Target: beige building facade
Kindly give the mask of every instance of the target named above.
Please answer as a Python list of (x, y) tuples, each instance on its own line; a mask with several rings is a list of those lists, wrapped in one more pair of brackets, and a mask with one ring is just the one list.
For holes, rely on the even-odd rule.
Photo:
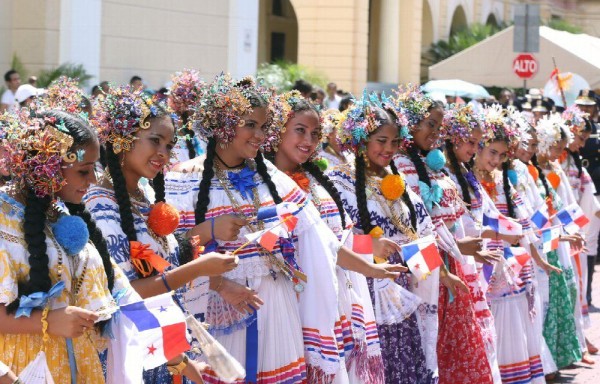
[[(207, 79), (222, 71), (227, 71), (238, 77), (255, 73), (259, 63), (280, 59), (299, 63), (319, 70), (345, 90), (357, 93), (369, 82), (418, 82), (421, 75), (421, 55), (432, 42), (447, 38), (455, 31), (472, 23), (494, 23), (509, 22), (513, 17), (512, 4), (523, 2), (519, 0), (175, 0), (167, 2), (159, 0), (0, 0), (0, 71), (8, 70), (13, 54), (17, 54), (30, 72), (57, 66), (65, 62), (82, 63), (94, 77), (94, 82), (105, 80), (125, 82), (133, 75), (140, 75), (149, 87), (158, 88), (168, 82), (170, 74), (183, 68), (197, 68)], [(530, 0), (541, 5), (542, 19), (562, 18), (580, 27), (587, 33), (600, 37), (600, 0)]]

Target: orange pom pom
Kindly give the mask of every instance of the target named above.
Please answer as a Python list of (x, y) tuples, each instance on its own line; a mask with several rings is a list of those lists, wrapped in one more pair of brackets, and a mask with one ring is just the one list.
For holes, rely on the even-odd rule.
[(395, 200), (399, 198), (404, 193), (405, 189), (405, 183), (403, 179), (400, 175), (388, 175), (383, 178), (381, 185), (381, 191), (384, 197), (389, 200)]
[(149, 228), (155, 233), (160, 236), (166, 236), (172, 234), (178, 227), (180, 218), (177, 209), (171, 205), (163, 202), (159, 202), (152, 207), (149, 214), (147, 223)]
[(533, 165), (528, 165), (528, 170), (530, 174), (533, 178), (536, 183), (539, 178), (539, 172), (537, 168)]
[(548, 181), (552, 186), (555, 190), (557, 189), (560, 184), (561, 180), (559, 175), (554, 172), (550, 172), (546, 177)]
[(374, 238), (378, 238), (382, 237), (384, 233), (382, 229), (378, 226), (375, 226), (369, 233), (370, 236)]

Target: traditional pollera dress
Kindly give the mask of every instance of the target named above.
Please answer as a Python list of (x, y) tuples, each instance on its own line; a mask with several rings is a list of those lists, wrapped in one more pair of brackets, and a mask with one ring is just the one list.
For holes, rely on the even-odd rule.
[[(102, 342), (96, 329), (85, 331), (83, 336), (72, 339), (76, 367), (71, 367), (67, 350), (67, 338), (49, 334), (49, 341), (43, 344), (43, 334), (0, 334), (0, 359), (8, 365), (12, 371), (18, 375), (32, 361), (44, 346), (48, 365), (53, 379), (57, 383), (69, 383), (72, 379), (72, 373), (76, 373), (76, 381), (82, 383), (104, 383), (104, 377), (98, 351), (106, 348), (106, 343)], [(46, 228), (46, 243), (49, 262), (50, 279), (53, 285), (63, 281), (65, 287), (58, 296), (49, 299), (49, 309), (53, 310), (72, 305), (96, 312), (104, 310), (116, 309), (116, 303), (108, 289), (108, 284), (101, 257), (95, 247), (89, 242), (78, 255), (68, 255), (58, 243), (48, 224)], [(3, 190), (0, 194), (0, 286), (0, 302), (7, 305), (18, 298), (18, 283), (28, 280), (30, 267), (29, 256), (22, 226), (24, 218), (24, 205), (12, 198)], [(120, 270), (115, 267), (115, 276), (114, 293), (126, 288), (126, 299), (137, 296)]]
[[(575, 282), (568, 244), (560, 241), (559, 248), (546, 254), (547, 260), (550, 264), (562, 269), (562, 274), (553, 273), (549, 274), (549, 300), (545, 318), (543, 334), (557, 367), (561, 369), (581, 359), (581, 347), (578, 339), (574, 313), (577, 294), (577, 287)], [(550, 193), (550, 202), (554, 211), (558, 211), (564, 207), (562, 199), (548, 182)], [(543, 183), (538, 177), (537, 184), (538, 189), (543, 200), (547, 198)], [(559, 219), (555, 218), (551, 221), (551, 225), (560, 225)], [(552, 171), (543, 169), (545, 176)]]
[[(484, 266), (482, 263), (476, 262), (473, 256), (464, 255), (466, 263), (462, 265), (466, 278), (466, 282), (470, 289), (476, 316), (480, 327), (486, 348), (486, 352), (494, 380), (494, 383), (501, 383), (501, 378), (497, 358), (497, 339), (496, 330), (494, 324), (494, 319), (489, 307), (486, 295), (488, 283), (485, 277)], [(466, 208), (468, 214), (462, 217), (465, 235), (475, 237), (481, 237), (483, 209), (494, 205), (471, 171), (469, 171), (465, 177), (472, 188), (468, 192), (471, 198), (471, 205)], [(446, 168), (446, 171), (453, 181), (460, 192), (460, 196), (463, 196), (462, 188), (455, 175), (450, 169)], [(493, 267), (486, 265), (486, 270)]]
[[(261, 383), (293, 383), (310, 382), (329, 383), (339, 379), (341, 361), (335, 334), (335, 322), (339, 320), (335, 266), (340, 242), (321, 219), (319, 213), (293, 181), (269, 162), (265, 161), (270, 177), (283, 201), (298, 204), (300, 209), (296, 216), (299, 220), (295, 229), (289, 235), (281, 233), (271, 253), (253, 241), (238, 253), (240, 260), (237, 267), (223, 276), (256, 291), (265, 304), (251, 316), (239, 312), (214, 291), (207, 291), (206, 321), (211, 325), (210, 331), (225, 348), (246, 368), (246, 372), (256, 371), (256, 382)], [(241, 229), (238, 239), (231, 241), (213, 239), (205, 245), (207, 251), (234, 251), (247, 242), (245, 235), (264, 229), (272, 228), (280, 221), (276, 218), (256, 221), (257, 208), (275, 205), (268, 186), (256, 171), (254, 161), (248, 161), (246, 167), (225, 172), (217, 169), (211, 182), (206, 220), (229, 214), (252, 218), (251, 223)], [(189, 229), (195, 225), (194, 211), (198, 197), (198, 174), (181, 174), (176, 179), (174, 175), (165, 181), (167, 200), (179, 210), (181, 215), (180, 228)], [(209, 370), (204, 377), (209, 382), (220, 382), (215, 373)], [(307, 275), (307, 284), (297, 278), (297, 270)], [(255, 343), (253, 349), (246, 350), (248, 341)], [(246, 189), (242, 185), (253, 185)]]
[(351, 153), (347, 151), (342, 153), (343, 159), (341, 159), (335, 154), (331, 148), (327, 147), (328, 148), (321, 149), (318, 153), (316, 158), (322, 158), (327, 160), (328, 164), (328, 171), (338, 166), (345, 164), (354, 164), (355, 156)]
[[(410, 276), (404, 274), (394, 281), (404, 290), (410, 290), (422, 300), (416, 312), (385, 322), (376, 318), (385, 369), (385, 383), (428, 383), (437, 382), (437, 360), (435, 346), (437, 335), (437, 310), (439, 275), (439, 270), (437, 269), (424, 281), (411, 280)], [(367, 207), (371, 216), (371, 222), (382, 229), (385, 237), (401, 245), (415, 240), (402, 230), (410, 227), (410, 211), (400, 198), (388, 205), (380, 190), (381, 178), (369, 178), (367, 193)], [(357, 233), (361, 232), (356, 196), (355, 179), (355, 172), (352, 165), (342, 165), (332, 170), (329, 175), (340, 193), (346, 210), (356, 224), (355, 229)], [(389, 303), (403, 298), (398, 295), (403, 291), (385, 289), (386, 285), (393, 283), (387, 279), (369, 279), (368, 280), (373, 306), (377, 308), (394, 307)], [(433, 226), (424, 206), (417, 195), (409, 191), (409, 195), (414, 205), (418, 218), (417, 237), (424, 237), (433, 233)], [(387, 258), (389, 263), (403, 263), (400, 254), (396, 253)], [(391, 215), (399, 215), (399, 223), (395, 223)]]
[[(141, 278), (135, 268), (130, 256), (130, 244), (120, 225), (121, 218), (114, 190), (100, 185), (91, 186), (84, 198), (85, 204), (105, 238), (110, 255), (117, 264), (123, 271), (126, 277), (131, 281)], [(179, 252), (177, 241), (173, 235), (162, 237), (155, 234), (147, 225), (147, 218), (150, 211), (151, 204), (145, 196), (142, 201), (131, 198), (131, 203), (137, 240), (141, 243), (148, 246), (153, 251), (171, 264), (166, 270), (179, 266), (178, 256)], [(144, 382), (158, 384), (172, 383), (173, 378), (166, 368), (166, 364), (154, 369), (144, 371)], [(174, 297), (179, 304), (183, 303), (182, 299), (185, 289), (177, 289)], [(183, 383), (192, 383), (184, 377)]]
[[(582, 233), (586, 241), (586, 247), (591, 250), (597, 250), (598, 233), (600, 225), (600, 219), (596, 217), (597, 212), (600, 211), (600, 205), (595, 195), (596, 191), (594, 184), (586, 168), (582, 166), (581, 177), (572, 156), (581, 156), (577, 153), (566, 157), (561, 164), (564, 172), (568, 178), (575, 199), (591, 222), (584, 228)], [(579, 300), (581, 304), (584, 328), (589, 328), (591, 324), (588, 309), (587, 296), (588, 274), (588, 256), (585, 252), (581, 252), (578, 256), (580, 262), (578, 265), (580, 278), (579, 283)]]
[[(546, 205), (540, 194), (535, 180), (531, 174), (528, 165), (516, 159), (512, 161), (512, 168), (515, 172), (517, 178), (516, 183), (513, 187), (519, 195), (523, 203), (522, 210), (529, 219), (535, 212)], [(533, 266), (534, 271), (532, 278), (536, 289), (534, 290), (536, 311), (535, 322), (536, 329), (543, 329), (544, 321), (549, 304), (549, 277), (545, 270), (540, 267), (534, 261)], [(557, 371), (557, 367), (552, 356), (544, 337), (541, 337), (541, 356), (544, 374), (548, 375)], [(541, 258), (547, 261), (547, 256), (542, 250), (542, 245), (539, 241), (536, 246), (539, 254)]]
[[(437, 342), (437, 348), (440, 382), (445, 383), (470, 382), (493, 383), (492, 371), (487, 356), (481, 329), (477, 320), (471, 295), (460, 292), (454, 297), (450, 297), (449, 291), (440, 284), (439, 306), (438, 311), (439, 319), (439, 334)], [(434, 171), (425, 165), (427, 171), (432, 183), (432, 189), (436, 184), (443, 192), (440, 201), (436, 204), (425, 202), (433, 222), (443, 222), (456, 238), (462, 238), (464, 234), (462, 218), (466, 210), (453, 181), (442, 171)], [(406, 154), (399, 154), (394, 160), (397, 169), (406, 176), (406, 181), (416, 194), (424, 196), (426, 191), (421, 191), (416, 168), (411, 159)], [(441, 252), (450, 272), (456, 275), (464, 281), (468, 281), (471, 277), (466, 277), (461, 263), (446, 252)], [(473, 275), (475, 279), (479, 276)]]
[[(358, 273), (346, 270), (337, 265), (336, 269), (338, 281), (338, 295), (341, 317), (338, 327), (336, 323), (336, 334), (342, 335), (342, 344), (338, 339), (338, 350), (343, 353), (349, 377), (349, 383), (384, 384), (384, 368), (374, 310), (371, 302), (366, 277)], [(307, 178), (309, 182), (308, 197), (313, 203), (319, 212), (322, 219), (341, 241), (346, 231), (351, 231), (352, 220), (346, 213), (346, 228), (343, 227), (340, 212), (335, 202), (324, 187), (319, 184), (315, 178), (307, 174)], [(351, 234), (349, 234), (350, 239), (346, 244), (351, 244)]]
[[(541, 359), (542, 337), (542, 329), (539, 322), (535, 323), (535, 316), (541, 316), (535, 312), (535, 290), (533, 282), (533, 261), (531, 257), (518, 271), (513, 270), (505, 258), (496, 264), (488, 287), (488, 297), (495, 320), (495, 324), (498, 338), (498, 361), (503, 383), (517, 383), (522, 382), (545, 383), (544, 372)], [(523, 229), (524, 236), (520, 243), (529, 254), (531, 242), (536, 242), (537, 238), (532, 233), (528, 215), (523, 202), (514, 188), (510, 187), (510, 194), (516, 218)], [(488, 191), (489, 195), (498, 211), (504, 215), (508, 215), (507, 203), (503, 185), (502, 172), (495, 172), (493, 183)], [(496, 250), (506, 254), (504, 248), (512, 246), (502, 240), (489, 240), (486, 245), (488, 250)]]

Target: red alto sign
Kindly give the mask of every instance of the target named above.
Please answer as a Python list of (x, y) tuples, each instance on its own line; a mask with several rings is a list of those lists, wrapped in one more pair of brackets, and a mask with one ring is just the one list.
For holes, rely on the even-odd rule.
[(523, 79), (529, 79), (534, 76), (537, 72), (539, 66), (537, 61), (533, 55), (526, 53), (520, 54), (514, 59), (513, 64), (513, 72), (519, 77)]

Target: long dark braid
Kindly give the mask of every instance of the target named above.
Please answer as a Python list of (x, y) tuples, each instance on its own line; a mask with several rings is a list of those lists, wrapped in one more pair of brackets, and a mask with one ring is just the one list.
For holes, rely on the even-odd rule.
[(418, 176), (420, 181), (424, 183), (430, 187), (432, 186), (431, 180), (426, 169), (425, 164), (420, 156), (419, 149), (413, 142), (407, 149), (407, 153), (414, 165)]
[(188, 152), (189, 159), (195, 158), (197, 154), (195, 148), (193, 144), (193, 140), (195, 135), (194, 131), (188, 127), (189, 116), (189, 112), (186, 111), (181, 114), (182, 125), (183, 127), (182, 131), (185, 135), (185, 141)]
[(583, 170), (582, 161), (579, 152), (571, 151), (571, 150), (567, 148), (567, 151), (571, 156), (574, 162), (574, 163), (578, 170), (578, 178), (581, 178)]
[(508, 175), (509, 165), (508, 160), (502, 163), (503, 184), (503, 188), (505, 196), (508, 212), (509, 217), (516, 218), (514, 205), (511, 196), (509, 179)]
[(324, 188), (334, 201), (339, 211), (342, 223), (342, 227), (345, 228), (346, 226), (345, 210), (339, 192), (329, 177), (313, 162), (310, 160), (302, 164), (302, 168), (312, 175), (320, 185)]
[(367, 206), (366, 187), (366, 165), (363, 156), (357, 155), (355, 159), (355, 191), (357, 198), (358, 217), (361, 228), (366, 235), (375, 227), (371, 224), (370, 213)]
[(90, 237), (90, 239), (98, 251), (102, 259), (103, 264), (108, 283), (109, 291), (112, 291), (114, 286), (114, 270), (112, 265), (111, 258), (106, 242), (102, 233), (90, 213), (86, 208), (84, 204), (65, 203), (71, 215), (80, 217), (83, 219), (87, 226)]
[(459, 162), (454, 152), (454, 146), (451, 141), (447, 140), (446, 143), (446, 150), (448, 158), (452, 171), (456, 177), (459, 184), (462, 190), (463, 200), (469, 207), (472, 203), (471, 199), (470, 190), (472, 188), (466, 179), (463, 173)]
[(23, 227), (25, 243), (29, 254), (28, 260), (30, 265), (29, 280), (24, 282), (20, 282), (18, 288), (19, 297), (9, 305), (7, 309), (9, 313), (15, 312), (19, 305), (19, 300), (22, 295), (29, 295), (35, 292), (48, 292), (51, 287), (51, 281), (49, 273), (49, 258), (47, 254), (46, 235), (44, 231), (47, 219), (46, 213), (51, 205), (51, 198), (48, 196), (41, 198), (36, 196), (32, 189), (26, 190), (26, 201), (24, 213), (24, 220)]
[(161, 202), (165, 202), (166, 200), (165, 185), (165, 177), (163, 171), (160, 171), (152, 180), (152, 186), (154, 190), (155, 194), (155, 203)]
[(126, 188), (126, 182), (120, 163), (118, 156), (114, 153), (113, 148), (111, 143), (107, 143), (107, 160), (108, 168), (107, 170), (112, 178), (115, 195), (119, 209), (120, 223), (122, 229), (129, 241), (137, 241), (137, 236), (134, 224), (134, 218), (129, 194)]
[(275, 185), (272, 180), (269, 174), (265, 163), (264, 158), (261, 152), (259, 152), (255, 159), (257, 170), (257, 172), (261, 177), (266, 184), (268, 188), (272, 198), (275, 204), (279, 204), (283, 202), (282, 198), (279, 195)]
[(544, 189), (545, 189), (546, 197), (551, 198), (550, 189), (546, 178), (543, 172), (543, 171), (539, 165), (536, 154), (534, 154), (531, 159), (531, 164), (537, 169), (539, 178), (542, 182)]
[(204, 161), (204, 167), (199, 187), (198, 197), (195, 209), (195, 223), (197, 225), (205, 221), (205, 217), (210, 200), (210, 191), (211, 181), (214, 176), (214, 160), (216, 153), (216, 140), (213, 138), (209, 138), (207, 145), (206, 157)]
[[(401, 197), (406, 206), (409, 208), (411, 225), (414, 231), (417, 232), (417, 217), (414, 205), (410, 198), (409, 191), (410, 186), (405, 184), (405, 189)], [(393, 161), (390, 165), (391, 170), (394, 175), (399, 175), (399, 172)]]

